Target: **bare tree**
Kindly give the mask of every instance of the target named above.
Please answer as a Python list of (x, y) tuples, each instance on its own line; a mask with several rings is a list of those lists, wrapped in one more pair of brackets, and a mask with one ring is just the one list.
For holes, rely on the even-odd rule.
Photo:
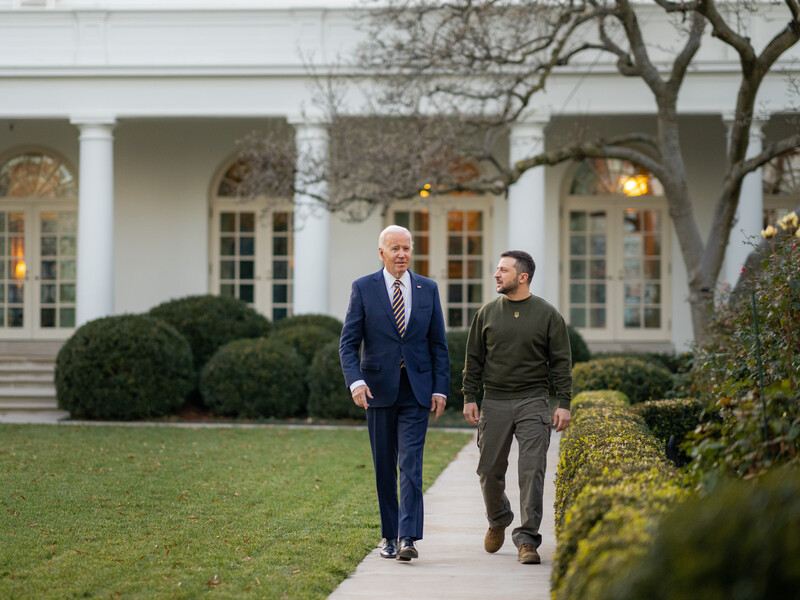
[[(654, 0), (673, 19), (677, 48), (665, 59), (666, 49), (660, 47), (655, 61), (638, 15), (654, 6), (622, 0), (389, 0), (368, 11), (367, 38), (353, 64), (350, 82), (365, 74), (371, 102), (366, 119), (344, 116), (336, 93), (322, 84), (318, 95), (330, 115), (331, 156), (317, 163), (312, 179), (326, 179), (330, 184), (324, 201), (332, 210), (345, 211), (355, 219), (395, 201), (417, 197), (421, 180), (438, 193), (466, 190), (502, 192), (532, 168), (587, 158), (619, 158), (644, 166), (662, 183), (689, 278), (690, 301), (695, 340), (701, 341), (735, 216), (744, 177), (780, 154), (800, 146), (800, 134), (792, 130), (782, 139), (766, 144), (757, 156), (745, 157), (759, 88), (779, 59), (800, 40), (800, 5), (797, 0), (784, 0), (786, 23), (761, 49), (755, 49), (743, 26), (742, 11), (757, 11), (755, 3), (719, 3), (715, 0), (681, 2)], [(570, 143), (509, 164), (504, 150), (508, 127), (530, 113), (533, 96), (544, 88), (550, 75), (578, 55), (590, 52), (613, 55), (619, 75), (640, 79), (650, 91), (657, 107), (655, 134), (634, 131), (612, 138), (578, 136)], [(719, 185), (711, 226), (704, 237), (697, 222), (683, 158), (677, 107), (680, 91), (707, 32), (735, 52), (739, 60), (739, 84), (729, 141), (726, 171)], [(467, 178), (457, 168), (467, 160), (480, 167)]]

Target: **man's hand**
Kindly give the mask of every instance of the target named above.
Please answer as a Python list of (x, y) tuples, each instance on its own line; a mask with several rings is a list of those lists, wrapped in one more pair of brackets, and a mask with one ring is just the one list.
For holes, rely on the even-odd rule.
[(434, 413), (434, 421), (438, 420), (438, 419), (444, 411), (446, 406), (446, 398), (439, 395), (433, 395), (431, 401), (431, 412)]
[(553, 421), (553, 425), (557, 432), (561, 432), (569, 427), (571, 419), (571, 415), (570, 410), (561, 408), (555, 410)]
[(352, 397), (355, 404), (365, 409), (369, 409), (369, 406), (367, 398), (372, 399), (373, 397), (369, 388), (367, 385), (361, 385), (352, 390)]
[(469, 424), (473, 425), (477, 425), (479, 417), (479, 411), (478, 406), (476, 402), (468, 402), (464, 404), (463, 413), (466, 420)]

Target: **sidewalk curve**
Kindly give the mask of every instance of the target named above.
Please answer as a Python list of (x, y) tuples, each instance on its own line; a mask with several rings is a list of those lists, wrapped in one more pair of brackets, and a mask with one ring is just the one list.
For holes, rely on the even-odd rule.
[(553, 433), (548, 454), (548, 465), (544, 495), (544, 515), (540, 531), (544, 539), (539, 551), (542, 558), (542, 565), (522, 565), (517, 562), (517, 553), (510, 535), (513, 528), (519, 525), (519, 491), (517, 483), (517, 443), (512, 445), (507, 478), (507, 493), (515, 513), (515, 520), (507, 531), (505, 544), (497, 554), (488, 554), (483, 549), (483, 539), (488, 526), (476, 469), (479, 451), (473, 437), (425, 494), (425, 538), (417, 543), (421, 558), (406, 563), (381, 558), (377, 548), (371, 552), (351, 575), (329, 596), (329, 600), (362, 600), (386, 597), (401, 597), (413, 600), (434, 600), (456, 598), (460, 600), (494, 600), (503, 599), (550, 600), (550, 577), (555, 546), (553, 504), (560, 434)]

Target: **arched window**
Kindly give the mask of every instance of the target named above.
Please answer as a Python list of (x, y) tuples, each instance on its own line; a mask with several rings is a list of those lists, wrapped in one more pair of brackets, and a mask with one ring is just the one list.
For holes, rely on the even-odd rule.
[(222, 171), (212, 195), (210, 255), (211, 271), (211, 293), (241, 299), (275, 321), (291, 315), (293, 268), (293, 214), (291, 200), (284, 198), (262, 198), (247, 200), (241, 198), (240, 189), (247, 167), (241, 160), (235, 160)]
[(648, 341), (669, 341), (669, 230), (668, 213), (661, 183), (643, 167), (624, 160), (595, 158), (581, 161), (572, 173), (564, 203), (562, 238), (562, 255), (567, 259), (562, 292), (567, 304), (566, 311), (570, 323), (581, 331), (588, 340), (597, 342)]
[(37, 151), (18, 153), (0, 164), (0, 332), (12, 339), (57, 338), (67, 336), (75, 326), (77, 267), (77, 184), (72, 170), (53, 154)]
[(75, 179), (72, 173), (58, 158), (39, 152), (29, 152), (12, 157), (0, 167), (0, 197), (13, 198), (35, 197), (40, 198), (60, 198), (77, 196), (77, 188)]
[(763, 192), (763, 211), (764, 215), (763, 222), (764, 229), (768, 224), (774, 224), (784, 216), (793, 210), (800, 202), (800, 150), (795, 150), (779, 156), (764, 165), (762, 170)]

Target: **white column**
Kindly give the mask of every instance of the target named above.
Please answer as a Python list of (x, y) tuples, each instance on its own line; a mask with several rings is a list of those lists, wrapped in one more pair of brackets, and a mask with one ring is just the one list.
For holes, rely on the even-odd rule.
[[(723, 279), (731, 286), (735, 285), (741, 273), (741, 269), (753, 248), (745, 242), (751, 237), (759, 236), (763, 226), (763, 194), (762, 169), (758, 168), (746, 176), (742, 182), (739, 202), (733, 225), (726, 250), (723, 274)], [(763, 146), (762, 142), (763, 136), (762, 129), (767, 120), (754, 119), (750, 127), (749, 143), (746, 154), (747, 159), (761, 153)], [(730, 138), (730, 128), (733, 123), (732, 119), (725, 119)]]
[[(544, 167), (537, 167), (527, 171), (508, 191), (508, 250), (523, 250), (531, 254), (536, 264), (536, 269), (531, 288), (535, 295), (546, 297), (547, 270), (556, 266), (548, 264), (554, 260), (553, 252), (548, 257), (546, 241), (545, 202), (545, 188)], [(510, 137), (510, 160), (511, 164), (538, 154), (544, 151), (544, 131), (550, 115), (535, 119), (531, 119), (512, 125)]]
[(114, 192), (113, 169), (113, 129), (116, 122), (114, 118), (81, 118), (72, 118), (70, 122), (79, 129), (79, 188), (77, 266), (77, 326), (81, 325), (88, 321), (113, 314), (114, 308), (113, 298), (114, 280)]
[[(312, 195), (325, 196), (327, 184), (319, 183), (308, 189), (297, 191), (294, 200), (294, 262), (293, 285), (293, 315), (312, 313), (328, 314), (330, 301), (330, 215), (325, 206)], [(298, 190), (302, 185), (302, 173), (312, 162), (326, 157), (328, 150), (328, 136), (326, 127), (321, 122), (295, 121), (297, 156), (298, 177)]]

